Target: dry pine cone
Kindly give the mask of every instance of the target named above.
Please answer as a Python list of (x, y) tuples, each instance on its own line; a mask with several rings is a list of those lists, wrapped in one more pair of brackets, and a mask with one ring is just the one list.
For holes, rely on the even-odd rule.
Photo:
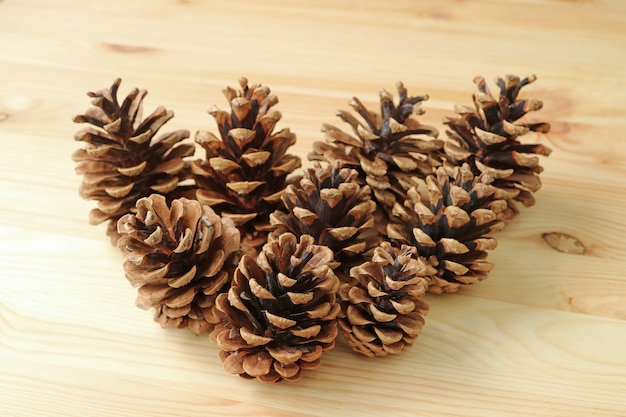
[(428, 306), (423, 300), (427, 285), (426, 277), (437, 272), (423, 258), (415, 259), (415, 247), (404, 246), (400, 249), (391, 247), (390, 242), (383, 242), (375, 251), (372, 260), (351, 269), (351, 274), (356, 283), (343, 283), (339, 292), (342, 308), (339, 323), (343, 335), (354, 350), (369, 357), (400, 353), (413, 344), (424, 324), (424, 317), (428, 311)]
[(71, 156), (76, 163), (76, 172), (83, 176), (79, 191), (82, 198), (98, 201), (98, 207), (90, 212), (90, 223), (95, 224), (110, 220), (108, 232), (114, 243), (117, 239), (116, 223), (119, 218), (133, 210), (137, 200), (154, 193), (169, 195), (180, 190), (181, 182), (191, 176), (183, 158), (193, 155), (195, 145), (179, 143), (190, 136), (188, 130), (180, 130), (155, 136), (161, 127), (174, 116), (173, 111), (158, 106), (151, 115), (142, 120), (142, 111), (143, 101), (147, 93), (144, 89), (133, 89), (120, 105), (117, 98), (117, 92), (121, 81), (118, 77), (110, 88), (88, 93), (92, 100), (92, 106), (82, 115), (78, 115), (73, 118), (74, 123), (86, 123), (90, 125), (75, 134), (75, 140), (85, 142), (84, 148), (77, 151)]
[(301, 377), (301, 370), (318, 368), (323, 352), (333, 347), (338, 332), (336, 318), (340, 308), (336, 300), (339, 281), (328, 265), (333, 259), (333, 252), (326, 247), (315, 245), (312, 236), (303, 235), (299, 243), (293, 234), (285, 233), (276, 240), (265, 245), (256, 261), (246, 254), (241, 259), (228, 294), (221, 294), (217, 299), (217, 308), (224, 313), (224, 322), (220, 323), (211, 334), (211, 339), (222, 349), (220, 356), (227, 372), (250, 378), (257, 378), (263, 382), (296, 381)]
[(548, 156), (552, 150), (541, 144), (524, 144), (518, 139), (530, 132), (547, 133), (550, 129), (550, 124), (543, 122), (532, 123), (518, 122), (528, 112), (540, 110), (544, 104), (539, 100), (529, 99), (517, 99), (521, 88), (535, 81), (536, 77), (532, 76), (521, 79), (513, 74), (502, 78), (497, 78), (496, 82), (499, 89), (499, 97), (494, 97), (487, 86), (484, 78), (478, 76), (474, 79), (479, 91), (473, 95), (474, 107), (456, 106), (456, 112), (459, 116), (455, 118), (447, 118), (444, 122), (449, 128), (445, 149), (449, 165), (459, 165), (468, 162), (475, 175), (484, 172), (494, 177), (493, 185), (506, 192), (510, 208), (501, 214), (502, 219), (510, 221), (518, 211), (511, 200), (518, 201), (528, 207), (536, 203), (532, 193), (539, 190), (541, 186), (539, 175), (543, 170), (539, 163), (538, 155)]
[(424, 113), (419, 104), (429, 96), (409, 97), (406, 89), (402, 83), (397, 84), (399, 97), (398, 104), (394, 105), (392, 95), (383, 89), (380, 93), (381, 114), (370, 111), (356, 97), (349, 103), (364, 121), (362, 122), (348, 112), (341, 111), (337, 113), (340, 118), (351, 126), (356, 137), (332, 125), (327, 124), (323, 126), (326, 142), (315, 142), (313, 152), (309, 155), (309, 159), (343, 162), (346, 166), (358, 169), (362, 180), (371, 186), (375, 199), (384, 208), (390, 210), (396, 202), (402, 203), (406, 197), (406, 190), (415, 185), (415, 178), (423, 178), (434, 172), (434, 167), (441, 165), (443, 142), (432, 138), (439, 134), (435, 128), (421, 124), (416, 115)]
[(138, 291), (137, 305), (144, 309), (155, 308), (155, 320), (164, 327), (189, 328), (196, 334), (204, 333), (219, 321), (218, 312), (213, 308), (218, 292), (227, 290), (235, 262), (233, 258), (240, 245), (240, 234), (230, 218), (221, 218), (208, 206), (201, 206), (199, 202), (184, 198), (173, 200), (170, 208), (162, 195), (152, 195), (137, 202), (137, 214), (124, 215), (118, 222), (118, 230), (121, 236), (117, 244), (126, 256), (124, 268), (127, 279)]
[(361, 263), (368, 254), (380, 241), (380, 236), (374, 228), (374, 212), (377, 206), (371, 198), (370, 186), (361, 186), (356, 181), (358, 173), (355, 169), (343, 168), (338, 161), (331, 167), (323, 167), (315, 161), (313, 167), (307, 170), (299, 185), (289, 185), (283, 195), (282, 200), (288, 212), (276, 211), (270, 216), (270, 220), (275, 229), (270, 235), (271, 240), (288, 231), (298, 236), (305, 234), (313, 236), (317, 244), (329, 247), (335, 255), (335, 267), (341, 266), (340, 270), (349, 271), (350, 266)]
[(409, 190), (409, 198), (403, 206), (397, 204), (394, 209), (392, 222), (388, 226), (388, 236), (398, 245), (406, 244), (416, 247), (418, 256), (425, 258), (438, 272), (429, 277), (428, 291), (433, 293), (452, 292), (486, 278), (493, 265), (486, 261), (487, 250), (495, 249), (497, 241), (489, 235), (503, 228), (504, 223), (498, 220), (499, 213), (506, 208), (506, 202), (498, 189), (491, 185), (492, 178), (485, 174), (475, 177), (472, 173), (469, 165), (465, 164), (455, 169), (451, 177), (443, 167), (439, 168), (435, 176), (429, 176), (426, 181), (430, 202), (423, 202), (419, 193), (415, 189)]
[(198, 187), (197, 198), (201, 203), (211, 206), (220, 216), (231, 218), (242, 231), (243, 244), (251, 247), (250, 252), (254, 253), (266, 241), (266, 234), (260, 233), (269, 230), (269, 213), (280, 207), (287, 176), (302, 165), (300, 158), (285, 152), (296, 142), (296, 136), (287, 128), (274, 133), (274, 129), (281, 116), (280, 112), (271, 109), (278, 101), (277, 97), (270, 93), (270, 89), (257, 84), (249, 85), (247, 79), (241, 78), (239, 91), (229, 87), (223, 91), (231, 107), (230, 112), (223, 111), (214, 106), (208, 111), (216, 120), (219, 133), (219, 137), (207, 131), (199, 131), (196, 135), (196, 141), (206, 152), (205, 159), (194, 161), (192, 167)]

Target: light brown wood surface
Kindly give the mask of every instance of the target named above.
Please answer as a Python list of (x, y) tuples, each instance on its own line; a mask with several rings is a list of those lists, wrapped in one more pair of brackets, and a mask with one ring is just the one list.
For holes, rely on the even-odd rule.
[[(609, 1), (326, 1), (152, 1), (0, 0), (0, 397), (0, 417), (71, 416), (518, 416), (626, 416), (626, 1)], [(108, 242), (102, 226), (89, 226), (87, 216), (94, 203), (81, 200), (70, 154), (81, 145), (72, 139), (79, 127), (69, 120), (89, 106), (85, 92), (108, 87), (115, 77), (122, 77), (121, 95), (136, 86), (147, 88), (146, 112), (161, 104), (177, 113), (167, 129), (214, 129), (215, 124), (206, 111), (211, 104), (228, 107), (220, 90), (243, 76), (271, 87), (280, 99), (281, 127), (289, 127), (299, 136), (294, 152), (305, 158), (323, 123), (341, 124), (334, 114), (354, 96), (375, 107), (380, 87), (395, 93), (394, 83), (401, 79), (413, 94), (429, 93), (424, 122), (438, 126), (456, 103), (470, 104), (475, 74), (489, 79), (509, 73), (539, 76), (522, 94), (545, 101), (543, 110), (532, 117), (552, 122), (551, 134), (532, 138), (553, 148), (553, 155), (544, 159), (543, 188), (536, 195), (538, 203), (498, 235), (499, 247), (489, 255), (496, 266), (489, 279), (460, 294), (427, 297), (431, 307), (426, 326), (412, 349), (399, 356), (372, 360), (353, 353), (342, 340), (323, 359), (322, 366), (294, 384), (265, 385), (226, 374), (209, 339), (183, 331), (162, 330), (152, 319), (152, 314), (134, 307), (135, 291), (123, 277), (121, 253)], [(542, 233), (564, 233), (575, 237), (557, 251), (542, 240)]]

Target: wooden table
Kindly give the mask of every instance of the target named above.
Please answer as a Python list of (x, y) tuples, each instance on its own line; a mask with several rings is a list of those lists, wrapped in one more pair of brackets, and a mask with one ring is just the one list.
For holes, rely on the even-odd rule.
[[(0, 393), (1, 417), (58, 416), (543, 416), (626, 416), (626, 3), (622, 1), (367, 1), (270, 2), (166, 0), (151, 1), (5, 0), (0, 3)], [(452, 114), (454, 103), (471, 104), (474, 76), (481, 73), (489, 80), (508, 73), (540, 77), (524, 94), (544, 101), (544, 110), (532, 116), (553, 123), (550, 134), (535, 139), (553, 148), (553, 154), (544, 160), (543, 189), (536, 194), (538, 203), (498, 235), (499, 247), (489, 255), (496, 267), (489, 279), (460, 294), (426, 297), (431, 307), (424, 330), (411, 350), (399, 356), (371, 360), (353, 353), (342, 340), (324, 357), (322, 366), (294, 384), (265, 385), (226, 374), (209, 339), (183, 331), (162, 330), (149, 313), (134, 307), (135, 292), (123, 276), (121, 255), (104, 236), (104, 226), (89, 226), (87, 216), (94, 203), (80, 200), (71, 153), (81, 145), (72, 139), (79, 127), (70, 118), (88, 108), (87, 91), (108, 87), (115, 77), (123, 77), (122, 95), (135, 86), (147, 88), (146, 112), (161, 104), (177, 112), (168, 129), (215, 129), (206, 109), (212, 104), (227, 108), (221, 89), (243, 76), (271, 87), (280, 99), (281, 127), (289, 126), (299, 137), (293, 152), (305, 158), (323, 123), (341, 124), (334, 114), (354, 96), (375, 107), (380, 87), (394, 92), (395, 81), (402, 80), (411, 92), (430, 94), (423, 121), (441, 127), (442, 116)], [(557, 250), (545, 242), (541, 234), (556, 232), (573, 237)]]

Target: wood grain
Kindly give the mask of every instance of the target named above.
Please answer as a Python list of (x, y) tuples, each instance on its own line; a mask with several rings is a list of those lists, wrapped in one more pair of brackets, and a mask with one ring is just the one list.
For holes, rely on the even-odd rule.
[[(4, 417), (55, 416), (424, 416), (626, 416), (626, 225), (626, 3), (617, 0), (557, 1), (355, 1), (333, 2), (156, 0), (151, 2), (6, 0), (0, 2), (0, 293), (0, 415)], [(499, 246), (489, 257), (497, 265), (489, 279), (460, 294), (427, 297), (432, 309), (416, 345), (403, 355), (375, 360), (354, 355), (343, 341), (323, 358), (323, 365), (297, 383), (268, 386), (226, 375), (208, 338), (159, 328), (149, 313), (134, 307), (135, 293), (123, 277), (120, 253), (109, 244), (102, 226), (89, 226), (86, 218), (93, 204), (79, 199), (71, 154), (77, 148), (71, 116), (88, 108), (87, 91), (106, 87), (118, 76), (123, 78), (122, 93), (136, 86), (148, 89), (147, 110), (161, 104), (176, 111), (169, 129), (214, 129), (214, 123), (206, 111), (211, 104), (227, 107), (220, 90), (242, 75), (270, 86), (280, 98), (281, 127), (289, 126), (299, 137), (293, 152), (305, 158), (323, 123), (341, 124), (334, 115), (353, 95), (374, 106), (379, 88), (391, 90), (399, 79), (413, 92), (430, 94), (423, 121), (439, 127), (456, 103), (470, 104), (475, 74), (490, 78), (512, 72), (540, 77), (525, 93), (544, 102), (544, 109), (534, 117), (552, 122), (551, 134), (535, 138), (555, 150), (544, 161), (543, 187), (535, 205), (499, 234)]]

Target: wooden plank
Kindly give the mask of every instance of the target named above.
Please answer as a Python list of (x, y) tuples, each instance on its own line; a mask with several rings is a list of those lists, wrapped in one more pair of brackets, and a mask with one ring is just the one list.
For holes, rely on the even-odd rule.
[[(284, 0), (204, 2), (185, 0), (82, 2), (75, 0), (0, 1), (0, 288), (0, 415), (10, 417), (107, 415), (112, 416), (319, 416), (338, 415), (373, 416), (626, 416), (626, 180), (626, 3), (616, 0), (396, 1), (292, 2)], [(545, 170), (535, 204), (498, 235), (499, 247), (489, 255), (496, 266), (489, 279), (460, 294), (426, 297), (432, 308), (416, 345), (402, 355), (374, 360), (356, 355), (342, 340), (324, 356), (322, 366), (294, 384), (265, 385), (226, 374), (208, 338), (158, 328), (150, 313), (134, 307), (136, 292), (123, 277), (121, 253), (109, 244), (102, 226), (89, 226), (87, 216), (94, 204), (80, 199), (71, 153), (81, 145), (72, 139), (79, 127), (70, 118), (90, 106), (86, 92), (107, 87), (117, 77), (122, 77), (121, 94), (136, 86), (148, 89), (146, 112), (162, 104), (177, 113), (164, 129), (216, 129), (207, 111), (210, 105), (228, 106), (220, 90), (243, 76), (269, 86), (280, 97), (281, 127), (289, 127), (299, 138), (292, 151), (305, 160), (313, 142), (322, 139), (322, 123), (343, 124), (334, 114), (354, 96), (376, 109), (379, 88), (394, 92), (394, 83), (401, 79), (413, 94), (430, 94), (423, 121), (445, 131), (441, 118), (452, 113), (455, 103), (470, 104), (475, 74), (491, 78), (508, 73), (537, 74), (539, 79), (523, 93), (544, 101), (544, 108), (530, 118), (552, 123), (549, 135), (528, 138), (553, 148), (552, 156), (541, 159)]]

